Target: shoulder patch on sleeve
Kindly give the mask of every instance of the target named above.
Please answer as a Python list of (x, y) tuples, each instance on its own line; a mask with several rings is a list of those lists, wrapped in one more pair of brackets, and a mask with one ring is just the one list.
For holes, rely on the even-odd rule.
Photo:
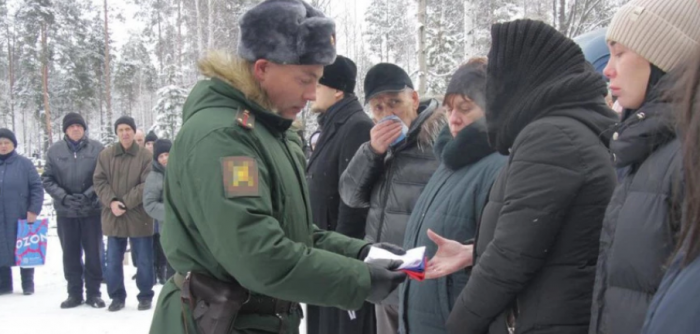
[(260, 195), (259, 188), (259, 173), (257, 163), (254, 158), (242, 156), (221, 157), (221, 159), (225, 196), (228, 198), (251, 197), (257, 197)]

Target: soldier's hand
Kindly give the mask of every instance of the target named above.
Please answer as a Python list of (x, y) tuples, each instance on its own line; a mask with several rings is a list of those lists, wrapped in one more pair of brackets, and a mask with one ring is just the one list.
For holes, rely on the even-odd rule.
[(390, 145), (401, 135), (403, 126), (401, 122), (393, 120), (386, 120), (388, 121), (381, 122), (375, 125), (371, 130), (370, 135), (371, 139), (370, 144), (372, 150), (376, 153), (381, 155), (386, 153)]
[(371, 303), (378, 304), (389, 296), (400, 284), (404, 282), (407, 276), (404, 272), (396, 271), (403, 262), (395, 260), (378, 260), (371, 263), (367, 263), (369, 269), (371, 281), (371, 286), (370, 293), (366, 300)]

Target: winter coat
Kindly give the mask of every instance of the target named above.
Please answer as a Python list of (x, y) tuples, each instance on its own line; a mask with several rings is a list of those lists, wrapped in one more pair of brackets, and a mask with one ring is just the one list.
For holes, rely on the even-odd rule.
[[(239, 74), (226, 72), (230, 75), (239, 77), (235, 82), (246, 82), (247, 88), (237, 88), (217, 77), (199, 82), (190, 94), (184, 108), (184, 123), (171, 150), (166, 174), (165, 201), (165, 223), (161, 231), (163, 248), (172, 267), (179, 273), (196, 271), (226, 282), (238, 282), (255, 296), (262, 295), (288, 301), (350, 309), (358, 309), (369, 295), (370, 277), (367, 265), (355, 258), (367, 242), (318, 229), (312, 222), (309, 193), (304, 176), (304, 157), (299, 143), (288, 140), (287, 132), (292, 122), (273, 113), (245, 97), (242, 91), (254, 89), (255, 85), (240, 78)], [(162, 290), (150, 333), (185, 333), (182, 323), (183, 311), (179, 289), (169, 282)], [(239, 314), (233, 327), (258, 332), (277, 332), (281, 321), (274, 315)], [(297, 334), (301, 314), (284, 315), (287, 333)], [(187, 332), (196, 333), (192, 323), (187, 321)], [(191, 319), (189, 308), (185, 307), (186, 318)]]
[[(99, 155), (104, 148), (102, 144), (85, 136), (74, 149), (68, 138), (54, 144), (49, 149), (47, 154), (46, 165), (42, 174), (43, 187), (52, 198), (57, 217), (74, 218), (81, 218), (99, 216), (101, 212), (99, 200), (93, 186), (93, 177)], [(87, 199), (78, 210), (67, 207), (64, 203), (65, 196), (79, 194), (85, 195)]]
[[(309, 188), (313, 220), (319, 228), (340, 233), (358, 239), (363, 239), (365, 223), (368, 209), (364, 208), (357, 209), (351, 208), (339, 199), (339, 179), (360, 146), (370, 140), (370, 131), (374, 124), (366, 114), (356, 96), (346, 96), (343, 100), (339, 101), (318, 118), (321, 129), (321, 134), (308, 163), (306, 178)], [(316, 307), (311, 305), (307, 306), (307, 330), (309, 334), (320, 334), (332, 332), (339, 334), (373, 334), (375, 329), (374, 318), (374, 305), (366, 304), (357, 314), (357, 319), (350, 319), (346, 311), (333, 308)]]
[[(476, 228), (493, 182), (506, 161), (505, 157), (495, 152), (488, 144), (485, 121), (481, 120), (466, 127), (454, 139), (446, 126), (435, 144), (435, 153), (441, 164), (423, 191), (409, 220), (403, 245), (404, 249), (426, 246), (426, 257), (431, 258), (436, 254), (437, 246), (427, 236), (428, 229), (454, 240), (464, 242), (475, 237)], [(448, 333), (445, 324), (457, 297), (467, 283), (468, 271), (462, 270), (446, 277), (420, 282), (410, 280), (401, 286), (400, 295), (400, 333), (435, 334)]]
[[(446, 123), (446, 117), (436, 100), (427, 100), (420, 105), (418, 118), (412, 123), (405, 140), (393, 147), (384, 155), (373, 153), (369, 141), (361, 146), (342, 175), (340, 181), (340, 198), (351, 208), (369, 208), (365, 231), (365, 240), (372, 243), (385, 242), (399, 245), (403, 243), (407, 222), (423, 189), (437, 168), (439, 163), (433, 152), (433, 145), (435, 139)], [(398, 293), (394, 292), (382, 303), (398, 306)]]
[[(103, 207), (101, 216), (102, 222), (102, 229), (105, 236), (126, 238), (127, 237), (145, 237), (154, 235), (153, 221), (144, 210), (143, 201), (143, 191), (146, 179), (151, 170), (152, 153), (134, 143), (126, 152), (120, 143), (116, 143), (100, 152), (93, 180), (95, 190)], [(110, 204), (114, 201), (121, 201), (126, 207), (126, 213), (117, 218), (112, 212)]]
[(27, 211), (40, 215), (44, 198), (44, 192), (38, 172), (30, 160), (14, 152), (5, 160), (0, 160), (0, 267), (9, 267), (15, 265), (15, 254), (18, 220), (27, 219)]
[(700, 258), (697, 258), (686, 266), (682, 266), (685, 253), (681, 253), (673, 262), (668, 269), (649, 307), (641, 334), (696, 333), (700, 327), (700, 303), (697, 302), (700, 295)]
[(159, 233), (159, 227), (164, 222), (165, 214), (163, 200), (163, 193), (164, 181), (165, 167), (158, 162), (154, 160), (152, 164), (152, 169), (146, 179), (143, 196), (143, 205), (146, 212), (150, 217), (154, 219), (155, 233)]
[(322, 229), (338, 232), (359, 239), (364, 238), (364, 229), (368, 208), (355, 209), (350, 207), (340, 200), (339, 183), (340, 177), (361, 145), (370, 140), (370, 131), (374, 124), (364, 112), (362, 106), (355, 96), (350, 96), (338, 102), (325, 113), (321, 122), (322, 132), (307, 167), (307, 180), (309, 187), (312, 211), (315, 223)]
[(604, 99), (608, 92), (604, 80), (585, 60), (580, 49), (575, 43), (544, 23), (530, 19), (493, 25), (492, 29), (493, 45), (489, 55), (486, 98), (489, 109), (486, 115), (490, 143), (500, 152), (509, 155), (508, 162), (495, 181), (482, 217), (475, 242), (475, 263), (468, 282), (458, 299), (447, 323), (449, 334), (506, 334), (511, 326), (516, 334), (587, 334), (600, 234), (604, 215), (616, 183), (616, 175), (608, 149), (610, 132), (617, 119), (613, 111), (608, 108)]
[(649, 304), (661, 282), (665, 266), (676, 246), (676, 236), (680, 229), (680, 216), (682, 197), (682, 151), (673, 126), (673, 109), (671, 104), (656, 100), (647, 103), (619, 126), (611, 144), (611, 149), (616, 158), (616, 166), (627, 170), (622, 182), (616, 189), (606, 213), (602, 231), (592, 310), (590, 334), (613, 334), (640, 333)]

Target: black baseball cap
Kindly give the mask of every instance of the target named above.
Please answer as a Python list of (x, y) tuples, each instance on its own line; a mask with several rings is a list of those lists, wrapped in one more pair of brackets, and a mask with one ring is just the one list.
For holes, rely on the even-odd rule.
[(399, 92), (407, 88), (415, 89), (409, 75), (400, 67), (396, 65), (388, 63), (380, 63), (371, 68), (366, 75), (364, 83), (365, 99), (365, 104), (369, 102), (370, 99), (381, 93), (390, 92)]

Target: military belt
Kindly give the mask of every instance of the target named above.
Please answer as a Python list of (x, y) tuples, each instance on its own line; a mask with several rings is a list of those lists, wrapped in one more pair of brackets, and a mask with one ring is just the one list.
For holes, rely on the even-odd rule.
[[(291, 314), (301, 309), (299, 304), (293, 302), (285, 301), (270, 297), (261, 295), (251, 295), (248, 301), (241, 308), (240, 313), (245, 314), (276, 315), (282, 315)], [(186, 278), (186, 277), (178, 272), (173, 277), (173, 283), (181, 290)]]

